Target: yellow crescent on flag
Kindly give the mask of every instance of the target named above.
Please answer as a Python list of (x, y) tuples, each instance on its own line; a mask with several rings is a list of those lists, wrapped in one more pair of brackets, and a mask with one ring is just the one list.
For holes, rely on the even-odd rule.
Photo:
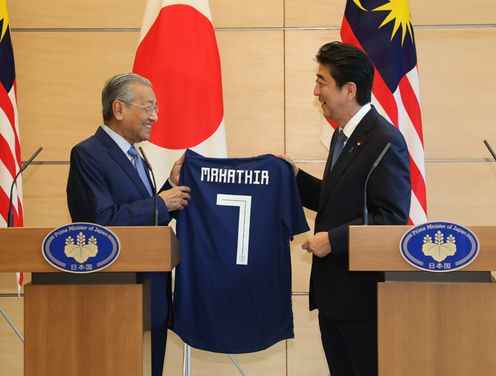
[(0, 1), (0, 20), (3, 20), (2, 30), (1, 31), (0, 40), (3, 39), (4, 36), (7, 30), (7, 28), (9, 24), (9, 19), (7, 10), (7, 6), (6, 1)]
[(364, 11), (366, 11), (368, 10), (364, 8), (360, 1), (361, 0), (353, 0), (353, 1), (358, 7)]

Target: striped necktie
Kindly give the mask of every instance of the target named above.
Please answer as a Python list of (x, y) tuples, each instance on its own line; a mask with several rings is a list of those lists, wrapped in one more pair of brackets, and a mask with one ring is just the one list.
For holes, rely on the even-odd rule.
[(342, 130), (339, 130), (336, 141), (332, 157), (331, 166), (331, 171), (334, 166), (336, 162), (344, 147), (347, 137)]
[(134, 145), (128, 150), (128, 154), (132, 157), (132, 162), (138, 173), (150, 196), (152, 195), (152, 192), (151, 185), (146, 172), (143, 161)]

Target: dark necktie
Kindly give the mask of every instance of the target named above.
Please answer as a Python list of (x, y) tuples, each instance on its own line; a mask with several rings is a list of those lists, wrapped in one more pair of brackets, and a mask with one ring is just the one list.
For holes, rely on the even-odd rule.
[(133, 144), (128, 151), (128, 153), (132, 158), (132, 162), (138, 173), (150, 196), (152, 195), (152, 191), (150, 183), (142, 160), (137, 150)]
[(332, 157), (331, 167), (331, 171), (334, 166), (336, 162), (344, 147), (344, 145), (347, 139), (347, 137), (342, 130), (339, 130), (336, 141)]

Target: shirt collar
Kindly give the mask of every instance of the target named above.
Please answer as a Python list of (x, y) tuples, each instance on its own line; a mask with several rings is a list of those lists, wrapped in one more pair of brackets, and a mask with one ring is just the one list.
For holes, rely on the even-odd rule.
[(346, 124), (343, 129), (345, 136), (349, 139), (359, 123), (369, 111), (371, 109), (371, 105), (372, 104), (368, 103), (364, 105), (360, 108), (360, 109)]
[(111, 128), (104, 124), (101, 125), (102, 128), (112, 139), (126, 155), (128, 155), (128, 151), (132, 145), (125, 139), (120, 135), (113, 130)]

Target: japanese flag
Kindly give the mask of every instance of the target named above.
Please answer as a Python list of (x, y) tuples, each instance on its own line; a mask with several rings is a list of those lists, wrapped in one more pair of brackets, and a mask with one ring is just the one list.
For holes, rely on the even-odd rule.
[(220, 60), (214, 29), (212, 23), (208, 1), (188, 1), (148, 0), (145, 11), (139, 44), (136, 54), (133, 71), (149, 79), (156, 94), (159, 109), (158, 120), (153, 126), (149, 142), (144, 143), (143, 147), (153, 167), (159, 188), (168, 177), (173, 163), (179, 158), (186, 148), (190, 148), (205, 156), (220, 157), (227, 157)]

